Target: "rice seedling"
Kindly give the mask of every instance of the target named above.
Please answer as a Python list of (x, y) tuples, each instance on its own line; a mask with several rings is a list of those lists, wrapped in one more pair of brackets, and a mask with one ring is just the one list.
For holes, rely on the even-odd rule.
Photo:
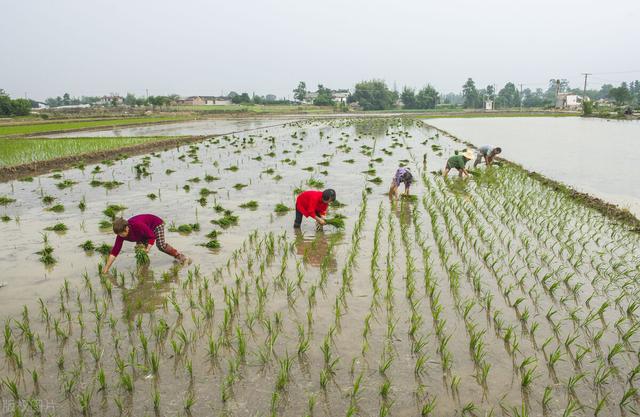
[(4, 196), (0, 195), (0, 206), (6, 206), (15, 202), (16, 202), (16, 199), (11, 198), (7, 196)]
[(259, 205), (257, 201), (253, 200), (249, 201), (240, 205), (239, 207), (242, 208), (254, 210), (258, 208)]
[(239, 217), (231, 214), (231, 212), (228, 212), (222, 217), (211, 221), (212, 224), (216, 224), (224, 229), (230, 228), (229, 227), (237, 225)]
[(274, 211), (275, 213), (282, 214), (286, 213), (292, 210), (291, 208), (281, 203), (277, 203), (274, 209)]
[(60, 232), (64, 232), (68, 230), (68, 227), (63, 223), (58, 223), (56, 224), (48, 227), (43, 230), (49, 231)]
[(339, 215), (335, 215), (334, 217), (325, 219), (325, 223), (328, 225), (332, 226), (339, 229), (343, 229), (345, 227), (344, 218), (346, 217)]
[(307, 181), (307, 185), (310, 187), (318, 189), (324, 188), (325, 184), (321, 181), (312, 177), (313, 178), (308, 179)]
[(58, 213), (60, 213), (65, 211), (65, 207), (61, 204), (57, 204), (55, 205), (50, 207), (44, 210)]
[(116, 217), (118, 215), (126, 209), (127, 207), (121, 205), (115, 204), (109, 204), (102, 212), (104, 215), (112, 220), (114, 220)]
[(141, 245), (137, 245), (135, 249), (135, 255), (136, 263), (139, 267), (149, 265), (150, 261), (148, 253), (145, 247)]

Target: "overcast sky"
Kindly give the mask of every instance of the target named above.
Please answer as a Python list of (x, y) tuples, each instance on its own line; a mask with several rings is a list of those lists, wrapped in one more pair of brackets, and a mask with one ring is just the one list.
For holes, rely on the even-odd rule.
[(440, 92), (459, 92), (464, 81), (471, 76), (479, 87), (495, 83), (500, 88), (507, 80), (533, 88), (545, 87), (549, 78), (568, 78), (572, 86), (582, 86), (581, 72), (593, 72), (591, 86), (640, 78), (639, 40), (640, 0), (482, 0), (317, 0), (224, 0), (109, 0), (0, 0), (0, 86), (13, 96), (25, 96), (40, 99), (69, 92), (73, 96), (131, 92), (140, 95), (148, 94), (213, 95), (233, 91), (288, 96), (301, 79), (314, 88), (319, 83), (332, 88), (351, 88), (361, 79), (384, 78), (390, 87), (434, 85)]

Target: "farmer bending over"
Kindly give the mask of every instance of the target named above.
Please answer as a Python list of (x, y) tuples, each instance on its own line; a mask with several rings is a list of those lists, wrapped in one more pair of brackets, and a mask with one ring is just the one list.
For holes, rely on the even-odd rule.
[(460, 177), (468, 176), (469, 174), (465, 166), (467, 162), (474, 158), (474, 152), (469, 148), (467, 148), (464, 153), (455, 155), (449, 158), (447, 162), (446, 166), (443, 172), (444, 177), (447, 177), (450, 170), (453, 168), (457, 169)]
[(139, 214), (127, 220), (120, 218), (115, 219), (113, 223), (113, 231), (117, 236), (113, 247), (102, 271), (103, 274), (107, 274), (111, 266), (120, 252), (124, 240), (140, 244), (144, 244), (147, 253), (155, 242), (159, 250), (174, 257), (176, 261), (184, 265), (190, 263), (190, 259), (165, 242), (164, 231), (164, 223), (162, 219), (152, 214)]
[(409, 169), (404, 167), (397, 168), (397, 170), (392, 180), (389, 192), (389, 198), (398, 198), (398, 190), (401, 183), (404, 183), (405, 190), (404, 191), (404, 195), (410, 195), (410, 187), (414, 180), (413, 176)]
[(474, 164), (474, 169), (481, 162), (483, 158), (487, 166), (491, 165), (495, 157), (502, 152), (501, 147), (494, 147), (491, 145), (486, 144), (481, 146), (477, 148), (476, 154), (476, 158)]
[(296, 215), (294, 224), (294, 228), (300, 228), (303, 216), (306, 217), (310, 217), (316, 221), (319, 229), (326, 223), (324, 218), (329, 204), (336, 200), (336, 192), (332, 189), (327, 189), (323, 191), (308, 190), (299, 194), (296, 200)]

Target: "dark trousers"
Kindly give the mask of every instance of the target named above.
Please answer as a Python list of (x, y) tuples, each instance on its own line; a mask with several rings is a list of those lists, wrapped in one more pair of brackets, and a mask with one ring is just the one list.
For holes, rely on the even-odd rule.
[(303, 218), (303, 214), (299, 211), (296, 208), (296, 212), (294, 224), (294, 228), (299, 228), (301, 227), (301, 223)]
[[(296, 209), (296, 214), (294, 224), (294, 228), (300, 228), (302, 223), (303, 215), (301, 212)], [(320, 216), (320, 212), (316, 212), (316, 216)]]

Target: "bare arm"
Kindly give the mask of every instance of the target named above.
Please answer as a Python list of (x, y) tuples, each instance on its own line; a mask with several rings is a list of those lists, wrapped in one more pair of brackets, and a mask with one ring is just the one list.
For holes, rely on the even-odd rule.
[(108, 257), (108, 258), (105, 265), (102, 270), (103, 275), (104, 274), (107, 274), (111, 266), (117, 257), (111, 254)]

